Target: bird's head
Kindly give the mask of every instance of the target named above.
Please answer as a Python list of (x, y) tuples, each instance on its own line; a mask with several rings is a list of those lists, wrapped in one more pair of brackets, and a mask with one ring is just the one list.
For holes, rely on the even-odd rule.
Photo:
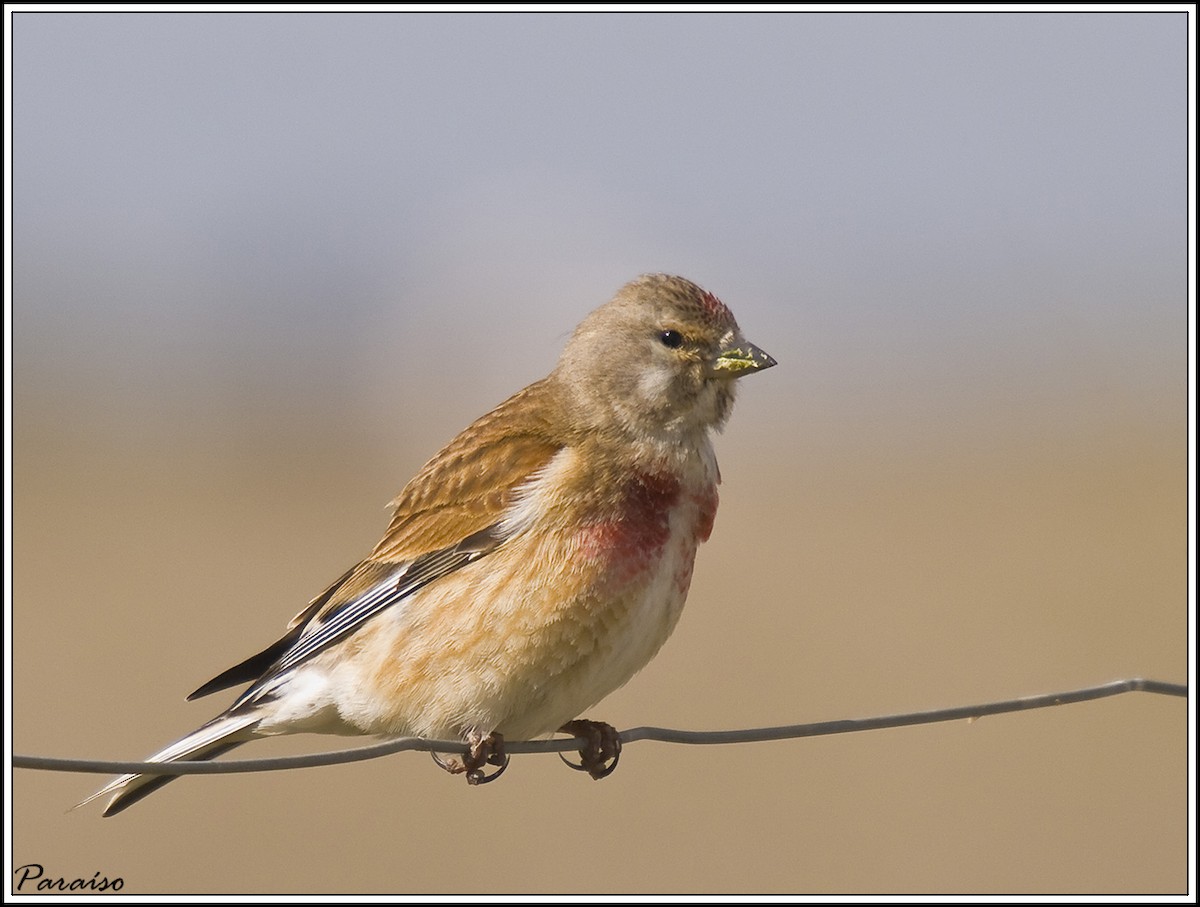
[(730, 310), (717, 297), (682, 277), (656, 274), (643, 276), (623, 287), (611, 301), (591, 312), (579, 326), (565, 348), (551, 378), (564, 388), (571, 421), (585, 429), (651, 440), (680, 440), (723, 427), (732, 407), (737, 378), (774, 366), (776, 360), (744, 338)]

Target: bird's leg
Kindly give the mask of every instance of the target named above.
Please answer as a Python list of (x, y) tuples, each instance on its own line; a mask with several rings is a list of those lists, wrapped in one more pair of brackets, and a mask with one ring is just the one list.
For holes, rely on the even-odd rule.
[(621, 742), (618, 731), (612, 726), (606, 723), (582, 719), (576, 719), (562, 726), (559, 732), (585, 740), (585, 745), (579, 749), (581, 764), (572, 763), (560, 753), (560, 757), (571, 768), (581, 771), (586, 771), (595, 781), (606, 777), (614, 771), (617, 765), (621, 751)]
[[(440, 767), (452, 774), (466, 773), (468, 784), (473, 785), (488, 783), (497, 779), (507, 768), (510, 759), (504, 751), (502, 734), (494, 733), (486, 734), (474, 729), (468, 733), (466, 741), (470, 751), (462, 758), (448, 758), (436, 753), (431, 754)], [(486, 765), (498, 766), (498, 770), (489, 775), (483, 770)]]

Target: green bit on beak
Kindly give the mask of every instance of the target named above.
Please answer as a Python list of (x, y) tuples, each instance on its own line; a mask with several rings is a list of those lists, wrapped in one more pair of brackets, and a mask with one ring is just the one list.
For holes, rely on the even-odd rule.
[(777, 364), (775, 359), (755, 345), (745, 340), (736, 346), (722, 350), (713, 364), (713, 373), (727, 377), (739, 377), (745, 374), (766, 369)]

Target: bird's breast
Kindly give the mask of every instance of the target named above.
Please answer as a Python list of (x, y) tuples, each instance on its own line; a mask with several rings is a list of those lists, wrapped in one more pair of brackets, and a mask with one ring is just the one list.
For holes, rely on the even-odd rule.
[(660, 560), (670, 541), (672, 532), (672, 517), (681, 498), (681, 483), (675, 476), (641, 472), (628, 479), (616, 497), (615, 506), (607, 506), (582, 520), (573, 540), (580, 558), (598, 568), (600, 581), (607, 586), (619, 586), (634, 580)]

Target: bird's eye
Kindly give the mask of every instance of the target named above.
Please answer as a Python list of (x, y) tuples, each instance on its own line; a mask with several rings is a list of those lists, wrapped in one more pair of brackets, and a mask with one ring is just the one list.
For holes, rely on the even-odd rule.
[(664, 330), (659, 334), (659, 338), (662, 343), (669, 348), (673, 349), (677, 349), (683, 345), (684, 341), (684, 337), (680, 332), (673, 330)]

